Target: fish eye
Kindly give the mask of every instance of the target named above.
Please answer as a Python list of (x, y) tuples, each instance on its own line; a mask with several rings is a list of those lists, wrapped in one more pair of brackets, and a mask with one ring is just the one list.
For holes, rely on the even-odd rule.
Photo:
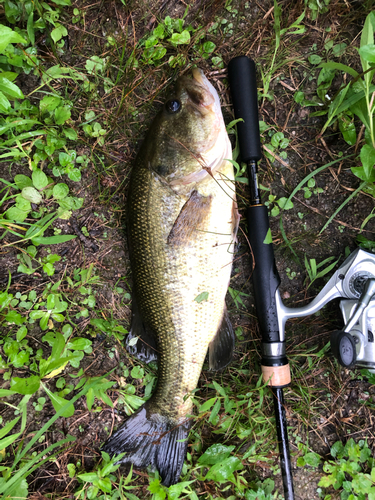
[(168, 101), (167, 101), (165, 105), (167, 111), (172, 114), (177, 113), (181, 108), (181, 102), (177, 99), (172, 99)]

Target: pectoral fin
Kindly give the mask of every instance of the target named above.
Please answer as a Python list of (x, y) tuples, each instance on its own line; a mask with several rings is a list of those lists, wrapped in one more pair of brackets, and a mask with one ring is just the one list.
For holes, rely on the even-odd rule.
[(136, 357), (141, 361), (148, 363), (157, 360), (157, 349), (155, 336), (151, 329), (143, 322), (138, 308), (135, 299), (132, 300), (132, 320), (131, 329), (126, 340), (126, 348), (128, 352)]
[(209, 368), (212, 370), (217, 371), (226, 367), (232, 360), (235, 342), (235, 336), (233, 328), (228, 315), (226, 306), (225, 309), (221, 325), (217, 333), (209, 345)]
[(211, 204), (211, 197), (205, 197), (201, 195), (196, 191), (193, 191), (189, 199), (182, 208), (167, 238), (167, 243), (171, 245), (180, 245), (187, 241), (192, 237), (194, 232), (198, 230), (204, 220), (209, 213)]

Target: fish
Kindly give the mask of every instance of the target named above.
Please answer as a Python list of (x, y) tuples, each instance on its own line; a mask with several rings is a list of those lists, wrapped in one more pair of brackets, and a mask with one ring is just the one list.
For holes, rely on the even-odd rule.
[(225, 299), (230, 279), (238, 221), (231, 145), (225, 126), (218, 93), (201, 70), (196, 68), (188, 75), (183, 75), (177, 80), (175, 89), (153, 121), (137, 156), (131, 173), (127, 207), (127, 229), (133, 285), (133, 308), (131, 329), (127, 341), (127, 350), (145, 362), (158, 360), (158, 376), (155, 390), (151, 398), (123, 423), (101, 448), (112, 456), (126, 452), (119, 462), (141, 467), (150, 465), (158, 470), (164, 485), (169, 486), (178, 482), (188, 447), (188, 436), (193, 420), (193, 406), (191, 395), (196, 388), (206, 356), (209, 351), (209, 367), (213, 370), (223, 369), (231, 361), (234, 348), (234, 332), (227, 313)]

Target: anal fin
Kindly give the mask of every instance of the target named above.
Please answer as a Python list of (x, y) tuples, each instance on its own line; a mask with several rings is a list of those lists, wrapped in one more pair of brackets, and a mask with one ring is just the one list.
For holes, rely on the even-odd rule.
[(212, 370), (217, 371), (226, 367), (232, 360), (235, 343), (235, 335), (226, 307), (225, 308), (222, 321), (219, 329), (215, 336), (209, 345), (209, 368)]

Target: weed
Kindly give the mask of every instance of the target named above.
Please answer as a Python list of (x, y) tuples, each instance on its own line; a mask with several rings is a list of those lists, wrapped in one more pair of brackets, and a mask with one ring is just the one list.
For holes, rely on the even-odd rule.
[[(335, 443), (331, 449), (331, 455), (334, 459), (324, 463), (323, 469), (326, 474), (319, 482), (319, 486), (325, 489), (332, 487), (336, 490), (341, 490), (340, 498), (343, 500), (356, 499), (363, 500), (367, 498), (371, 500), (375, 498), (375, 469), (371, 451), (366, 441), (361, 440), (356, 444), (353, 439), (349, 439), (345, 446), (340, 441)], [(331, 495), (329, 494), (322, 497), (326, 500), (331, 499)]]
[[(309, 279), (310, 283), (309, 282), (308, 289), (315, 280), (324, 276), (331, 272), (336, 265), (340, 259), (333, 260), (336, 258), (333, 256), (329, 257), (321, 262), (317, 264), (316, 260), (312, 259), (308, 260), (305, 254), (305, 267), (308, 274)], [(324, 266), (327, 266), (320, 270), (318, 270)]]
[(285, 150), (288, 146), (290, 141), (284, 136), (283, 132), (275, 132), (272, 128), (268, 127), (266, 123), (261, 121), (260, 124), (260, 130), (263, 134), (268, 130), (268, 136), (271, 140), (270, 143), (264, 142), (264, 153), (267, 158), (273, 163), (275, 160), (275, 153), (283, 159), (287, 159), (287, 154)]
[(285, 269), (285, 271), (287, 275), (288, 279), (292, 280), (296, 277), (297, 273), (294, 271), (292, 271), (289, 267)]
[(319, 15), (328, 12), (329, 8), (328, 7), (330, 3), (330, 0), (305, 0), (305, 4), (309, 10), (309, 14), (312, 21), (315, 21)]
[(304, 197), (305, 199), (309, 199), (314, 194), (320, 194), (324, 192), (325, 191), (321, 188), (316, 186), (316, 182), (314, 178), (312, 178), (307, 182), (307, 186), (306, 186), (302, 188), (304, 192)]
[[(374, 187), (375, 175), (373, 167), (375, 159), (375, 134), (373, 114), (375, 106), (373, 96), (374, 87), (373, 82), (375, 71), (372, 64), (375, 60), (374, 51), (374, 37), (375, 15), (372, 11), (367, 17), (362, 31), (359, 52), (362, 69), (362, 73), (358, 73), (354, 68), (332, 60), (319, 64), (320, 71), (317, 82), (318, 84), (317, 93), (324, 105), (328, 99), (328, 110), (319, 111), (314, 115), (321, 115), (328, 114), (327, 119), (321, 131), (321, 135), (337, 121), (344, 139), (350, 146), (357, 143), (357, 133), (353, 116), (357, 116), (362, 123), (365, 132), (364, 136), (365, 142), (361, 148), (359, 158), (361, 166), (351, 167), (352, 173), (361, 180), (361, 184), (338, 208), (321, 230), (322, 233), (337, 214), (341, 211), (343, 207), (361, 191), (374, 194)], [(352, 78), (350, 82), (343, 85), (332, 99), (327, 95), (337, 72), (343, 72)], [(327, 53), (331, 50), (333, 56), (338, 57), (343, 54), (346, 48), (346, 44), (335, 45), (331, 41), (325, 46)], [(301, 104), (306, 105), (303, 96), (299, 95), (298, 99)]]
[(275, 42), (275, 46), (271, 62), (267, 70), (260, 68), (263, 85), (263, 91), (260, 95), (263, 99), (267, 98), (273, 101), (273, 94), (269, 90), (271, 82), (274, 77), (275, 73), (283, 63), (283, 59), (280, 57), (280, 62), (276, 63), (276, 57), (280, 47), (282, 36), (301, 34), (305, 32), (305, 27), (301, 24), (305, 16), (305, 12), (302, 13), (289, 27), (281, 29), (281, 18), (282, 12), (281, 8), (277, 2), (277, 0), (274, 0), (274, 22)]

